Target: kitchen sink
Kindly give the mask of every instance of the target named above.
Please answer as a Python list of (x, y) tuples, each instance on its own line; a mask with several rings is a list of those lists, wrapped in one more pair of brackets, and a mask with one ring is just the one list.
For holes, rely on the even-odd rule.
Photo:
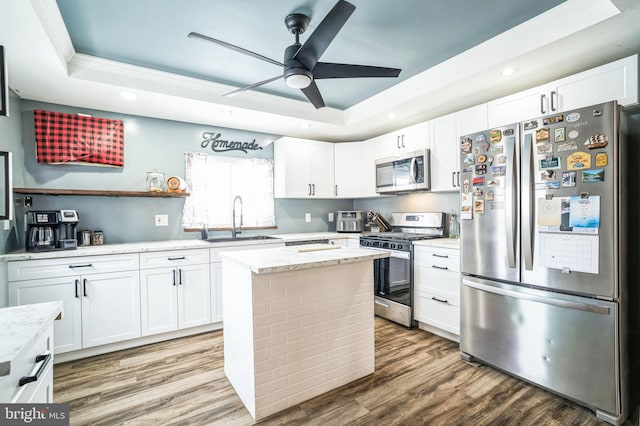
[(216, 238), (212, 238), (206, 239), (207, 242), (214, 243), (233, 242), (252, 241), (275, 240), (279, 238), (265, 235), (258, 235), (256, 236), (248, 236), (234, 237)]

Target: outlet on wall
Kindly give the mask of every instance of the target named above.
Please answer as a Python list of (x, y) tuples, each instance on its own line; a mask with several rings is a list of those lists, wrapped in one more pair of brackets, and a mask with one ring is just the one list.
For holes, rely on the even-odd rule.
[(328, 215), (328, 222), (333, 222), (334, 220), (334, 214), (333, 212), (329, 212)]
[(305, 222), (310, 223), (311, 221), (311, 213), (305, 213)]
[(166, 214), (159, 214), (155, 215), (155, 226), (168, 226), (168, 215)]

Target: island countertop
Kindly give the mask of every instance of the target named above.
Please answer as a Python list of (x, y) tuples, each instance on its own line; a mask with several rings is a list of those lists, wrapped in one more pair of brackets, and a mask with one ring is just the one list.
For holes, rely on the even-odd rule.
[(343, 247), (326, 244), (310, 244), (312, 245), (282, 247), (278, 248), (250, 250), (238, 252), (223, 252), (219, 255), (224, 259), (228, 259), (248, 267), (253, 272), (259, 274), (289, 271), (355, 262), (388, 257), (390, 252), (382, 250), (375, 250), (357, 247), (353, 248)]
[(54, 320), (57, 317), (63, 313), (62, 301), (24, 305), (4, 308), (0, 309), (0, 376), (4, 376), (10, 374), (12, 362), (22, 350), (36, 340), (42, 335)]

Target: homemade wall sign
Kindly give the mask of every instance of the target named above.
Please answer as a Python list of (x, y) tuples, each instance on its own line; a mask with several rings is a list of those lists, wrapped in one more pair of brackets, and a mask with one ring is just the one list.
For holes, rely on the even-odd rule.
[(223, 139), (221, 133), (208, 132), (204, 132), (202, 136), (203, 138), (201, 145), (202, 149), (211, 146), (212, 151), (216, 152), (239, 151), (246, 153), (249, 151), (256, 151), (264, 149), (254, 139), (250, 142), (236, 141), (227, 140)]

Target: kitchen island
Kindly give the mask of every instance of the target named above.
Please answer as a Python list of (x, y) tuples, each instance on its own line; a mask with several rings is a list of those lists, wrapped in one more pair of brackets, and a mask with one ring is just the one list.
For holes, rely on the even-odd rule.
[(254, 419), (258, 420), (370, 374), (374, 371), (374, 339), (373, 260), (389, 256), (389, 252), (358, 248), (349, 248), (318, 244), (236, 252), (222, 253), (224, 337), (224, 371), (242, 401)]

